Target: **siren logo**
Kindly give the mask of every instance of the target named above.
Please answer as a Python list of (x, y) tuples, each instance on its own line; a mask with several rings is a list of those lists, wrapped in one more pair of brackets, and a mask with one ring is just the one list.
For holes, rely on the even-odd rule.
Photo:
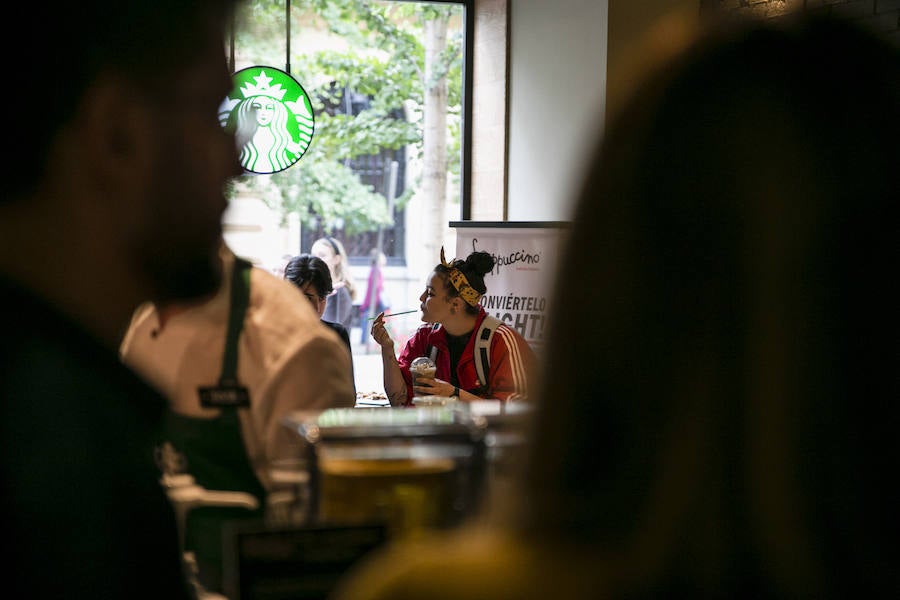
[(220, 106), (219, 118), (224, 128), (235, 136), (240, 156), (240, 161), (245, 171), (260, 174), (276, 173), (292, 166), (303, 156), (310, 144), (314, 131), (314, 119), (310, 100), (302, 86), (288, 73), (270, 66), (255, 66), (238, 71), (233, 75), (234, 89)]

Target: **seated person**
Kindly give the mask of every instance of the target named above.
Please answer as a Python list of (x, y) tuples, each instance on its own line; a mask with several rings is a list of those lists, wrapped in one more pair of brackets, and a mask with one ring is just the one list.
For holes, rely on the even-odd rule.
[(329, 298), (324, 315), (325, 320), (343, 325), (348, 331), (352, 329), (353, 320), (357, 311), (354, 307), (356, 296), (356, 284), (351, 274), (348, 256), (343, 244), (337, 239), (327, 235), (314, 241), (310, 249), (310, 254), (323, 260), (330, 268), (333, 291)]
[[(496, 260), (484, 251), (473, 252), (466, 258), (446, 262), (442, 247), (441, 261), (429, 276), (425, 289), (420, 297), (423, 323), (406, 343), (398, 359), (394, 352), (394, 341), (386, 329), (384, 312), (378, 314), (371, 327), (371, 335), (381, 347), (385, 391), (392, 405), (410, 405), (413, 395), (453, 397), (469, 402), (481, 399), (520, 400), (528, 397), (528, 378), (534, 374), (535, 355), (525, 339), (511, 327), (488, 315), (478, 302), (487, 291), (483, 277), (492, 270)], [(488, 368), (484, 369), (481, 363), (476, 364), (476, 335), (483, 323), (493, 323), (494, 332), (490, 341)], [(434, 361), (436, 368), (434, 379), (418, 379), (414, 390), (409, 366), (417, 357), (429, 357)], [(485, 371), (483, 381), (478, 370)]]
[(323, 324), (334, 330), (343, 341), (351, 355), (351, 377), (353, 377), (352, 348), (348, 330), (342, 324), (325, 320), (323, 316), (326, 310), (328, 299), (333, 290), (330, 270), (327, 264), (321, 259), (310, 254), (301, 254), (290, 259), (284, 267), (284, 279), (296, 285), (315, 309)]

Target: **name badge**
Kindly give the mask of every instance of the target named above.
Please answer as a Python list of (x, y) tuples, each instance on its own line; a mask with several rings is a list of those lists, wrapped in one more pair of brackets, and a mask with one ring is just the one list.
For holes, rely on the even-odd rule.
[(248, 390), (245, 387), (237, 385), (222, 385), (224, 386), (198, 387), (198, 392), (202, 406), (206, 408), (224, 408), (228, 407), (245, 408), (250, 406), (250, 402)]

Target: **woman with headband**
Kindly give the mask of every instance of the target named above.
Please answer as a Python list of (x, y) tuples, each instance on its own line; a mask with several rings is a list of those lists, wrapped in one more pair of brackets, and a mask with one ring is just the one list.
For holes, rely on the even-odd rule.
[(356, 295), (356, 287), (350, 272), (349, 261), (345, 250), (340, 241), (333, 237), (327, 236), (318, 239), (311, 245), (310, 254), (321, 259), (328, 265), (331, 272), (333, 291), (329, 296), (325, 311), (321, 318), (327, 321), (340, 324), (349, 331), (351, 330), (354, 313), (354, 302)]
[[(504, 323), (497, 323), (490, 341), (488, 366), (484, 385), (480, 382), (475, 354), (476, 334), (488, 315), (479, 303), (486, 290), (484, 276), (493, 269), (496, 260), (486, 252), (476, 250), (465, 259), (457, 259), (447, 262), (442, 247), (441, 260), (430, 275), (420, 298), (423, 324), (416, 331), (396, 358), (394, 342), (385, 327), (383, 312), (372, 323), (371, 334), (381, 348), (383, 364), (385, 392), (393, 406), (410, 405), (413, 396), (431, 396), (456, 397), (463, 401), (494, 399), (505, 401), (526, 399), (528, 392), (527, 376), (534, 372), (535, 354), (521, 335)], [(435, 379), (419, 379), (413, 388), (410, 367), (413, 359), (427, 355), (436, 363)]]

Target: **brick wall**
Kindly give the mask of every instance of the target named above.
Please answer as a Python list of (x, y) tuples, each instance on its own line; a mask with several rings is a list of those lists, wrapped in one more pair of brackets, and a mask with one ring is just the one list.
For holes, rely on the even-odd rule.
[(701, 15), (728, 18), (756, 17), (761, 18), (776, 18), (795, 11), (824, 12), (841, 15), (849, 19), (857, 20), (900, 45), (900, 0), (701, 0)]

